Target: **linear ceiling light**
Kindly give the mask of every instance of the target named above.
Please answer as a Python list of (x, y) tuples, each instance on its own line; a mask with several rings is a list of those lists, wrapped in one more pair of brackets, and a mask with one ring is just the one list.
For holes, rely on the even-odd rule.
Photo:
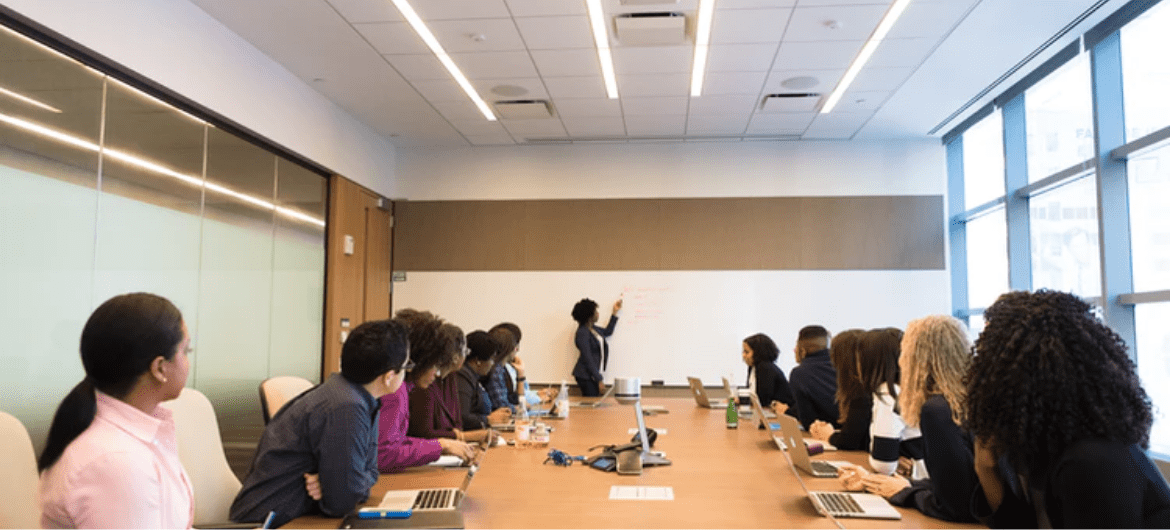
[(831, 112), (855, 78), (909, 4), (911, 0), (895, 0), (879, 24), (832, 93), (830, 94), (821, 110), (821, 114)]
[(407, 0), (391, 0), (410, 25), (443, 65), (462, 89), (478, 108), (488, 121), (496, 121), (496, 117), (488, 105), (478, 94), (472, 85), (446, 52)]
[(696, 42), (691, 85), (691, 96), (696, 97), (701, 95), (706, 66), (715, 0), (700, 0), (699, 11), (696, 30)]
[(103, 155), (152, 172), (174, 178), (197, 187), (204, 187), (209, 190), (241, 200), (266, 210), (272, 210), (285, 216), (307, 222), (322, 227), (326, 225), (324, 221), (299, 211), (276, 205), (271, 202), (251, 196), (211, 182), (206, 182), (201, 178), (180, 173), (159, 164), (117, 150), (101, 147), (84, 139), (54, 130), (43, 125), (0, 113), (0, 122), (6, 123), (29, 132), (92, 152), (99, 152)]
[(56, 113), (61, 113), (62, 111), (49, 105), (34, 99), (4, 88), (0, 86), (0, 94), (7, 96), (11, 98), (36, 107)]
[(604, 14), (602, 9), (601, 0), (586, 0), (594, 38), (597, 47), (599, 60), (608, 97), (612, 99), (618, 99), (618, 93), (614, 68)]

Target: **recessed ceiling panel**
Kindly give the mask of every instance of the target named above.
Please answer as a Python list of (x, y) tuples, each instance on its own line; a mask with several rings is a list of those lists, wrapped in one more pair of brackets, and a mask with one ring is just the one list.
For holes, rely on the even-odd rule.
[(873, 32), (888, 8), (888, 3), (875, 5), (867, 5), (819, 7), (805, 8), (803, 4), (795, 9), (785, 37), (785, 41), (832, 41), (867, 40)]
[(510, 14), (503, 0), (410, 0), (411, 5), (424, 21), (443, 20), (456, 20), (494, 18), (509, 18)]
[(761, 44), (725, 44), (713, 45), (709, 47), (707, 63), (707, 72), (765, 72), (769, 70), (777, 52), (778, 45), (771, 43)]
[(786, 42), (781, 44), (775, 61), (772, 66), (772, 70), (829, 69), (847, 69), (857, 55), (864, 43), (863, 41), (796, 42)]
[(617, 80), (620, 94), (622, 98), (631, 97), (688, 96), (690, 78), (689, 74), (661, 74), (659, 75), (619, 75)]
[(711, 39), (711, 44), (762, 43), (772, 43), (779, 42), (784, 35), (792, 9), (782, 8), (780, 9), (730, 9), (716, 10), (713, 19)]
[(579, 99), (563, 98), (555, 100), (555, 105), (557, 112), (563, 119), (573, 117), (622, 117), (621, 101), (617, 99), (599, 98)]
[(686, 115), (660, 115), (658, 116), (629, 116), (625, 119), (627, 132), (631, 136), (641, 136), (657, 135), (674, 136), (685, 134)]
[(553, 77), (544, 77), (544, 83), (551, 97), (558, 101), (564, 98), (607, 98), (603, 80), (599, 74), (595, 76)]
[(569, 136), (575, 137), (590, 136), (625, 136), (625, 127), (623, 119), (619, 117), (563, 117), (562, 121)]
[(737, 95), (733, 96), (706, 96), (689, 98), (689, 115), (737, 115), (750, 116), (756, 105), (758, 98), (753, 95)]
[(499, 79), (535, 77), (539, 75), (528, 53), (523, 51), (504, 52), (460, 53), (450, 55), (452, 59), (468, 79)]
[(683, 46), (671, 46), (667, 47), (620, 47), (612, 50), (614, 58), (615, 69), (619, 74), (689, 73), (694, 53), (693, 47)]
[(381, 54), (430, 54), (430, 50), (414, 30), (406, 22), (384, 22), (382, 23), (362, 23), (353, 25), (354, 29), (373, 46), (376, 51)]
[(728, 135), (737, 134), (743, 134), (749, 122), (749, 115), (745, 115), (725, 116), (689, 116), (686, 125), (686, 134), (690, 135), (703, 134), (724, 134)]
[(433, 54), (400, 55), (386, 55), (382, 57), (405, 79), (412, 82), (416, 81), (450, 79), (450, 74)]
[(515, 19), (515, 23), (521, 34), (528, 49), (532, 50), (578, 48), (591, 48), (595, 45), (588, 17), (580, 15), (578, 16), (541, 17), (528, 17)]
[(541, 76), (546, 77), (596, 76), (600, 79), (601, 73), (596, 50), (591, 49), (574, 49), (570, 50), (533, 50), (530, 54)]
[(347, 20), (352, 23), (369, 22), (394, 22), (405, 21), (395, 6), (388, 0), (326, 0), (335, 9)]
[(768, 74), (764, 72), (708, 72), (704, 77), (703, 96), (728, 95), (754, 95), (759, 94)]
[(525, 50), (525, 45), (511, 18), (499, 18), (497, 19), (448, 20), (433, 21), (428, 24), (432, 32), (448, 54), (464, 52), (483, 52)]
[(683, 115), (687, 114), (688, 97), (624, 97), (622, 101), (623, 114), (627, 116), (645, 116), (678, 114)]
[(513, 16), (520, 17), (571, 15), (586, 14), (586, 6), (584, 1), (578, 0), (505, 0)]

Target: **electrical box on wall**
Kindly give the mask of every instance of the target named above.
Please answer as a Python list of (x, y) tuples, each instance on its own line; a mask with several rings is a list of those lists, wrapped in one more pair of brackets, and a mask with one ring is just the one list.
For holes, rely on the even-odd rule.
[(343, 251), (345, 255), (353, 255), (355, 251), (355, 241), (353, 235), (344, 235)]

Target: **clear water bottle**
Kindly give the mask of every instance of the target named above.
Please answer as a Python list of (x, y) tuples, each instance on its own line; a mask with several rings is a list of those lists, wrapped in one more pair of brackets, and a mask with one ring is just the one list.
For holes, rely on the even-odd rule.
[(522, 394), (518, 404), (514, 421), (514, 426), (515, 444), (517, 448), (527, 448), (530, 444), (530, 434), (531, 424), (526, 404), (526, 400)]

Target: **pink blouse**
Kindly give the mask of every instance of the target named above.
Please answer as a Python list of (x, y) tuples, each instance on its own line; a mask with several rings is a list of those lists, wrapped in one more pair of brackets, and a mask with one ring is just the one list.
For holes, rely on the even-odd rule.
[(178, 458), (175, 428), (171, 411), (158, 406), (152, 414), (147, 414), (125, 403), (96, 390), (96, 415), (90, 426), (68, 446), (57, 462), (42, 473), (40, 488), (43, 528), (192, 528), (194, 514), (192, 486)]

